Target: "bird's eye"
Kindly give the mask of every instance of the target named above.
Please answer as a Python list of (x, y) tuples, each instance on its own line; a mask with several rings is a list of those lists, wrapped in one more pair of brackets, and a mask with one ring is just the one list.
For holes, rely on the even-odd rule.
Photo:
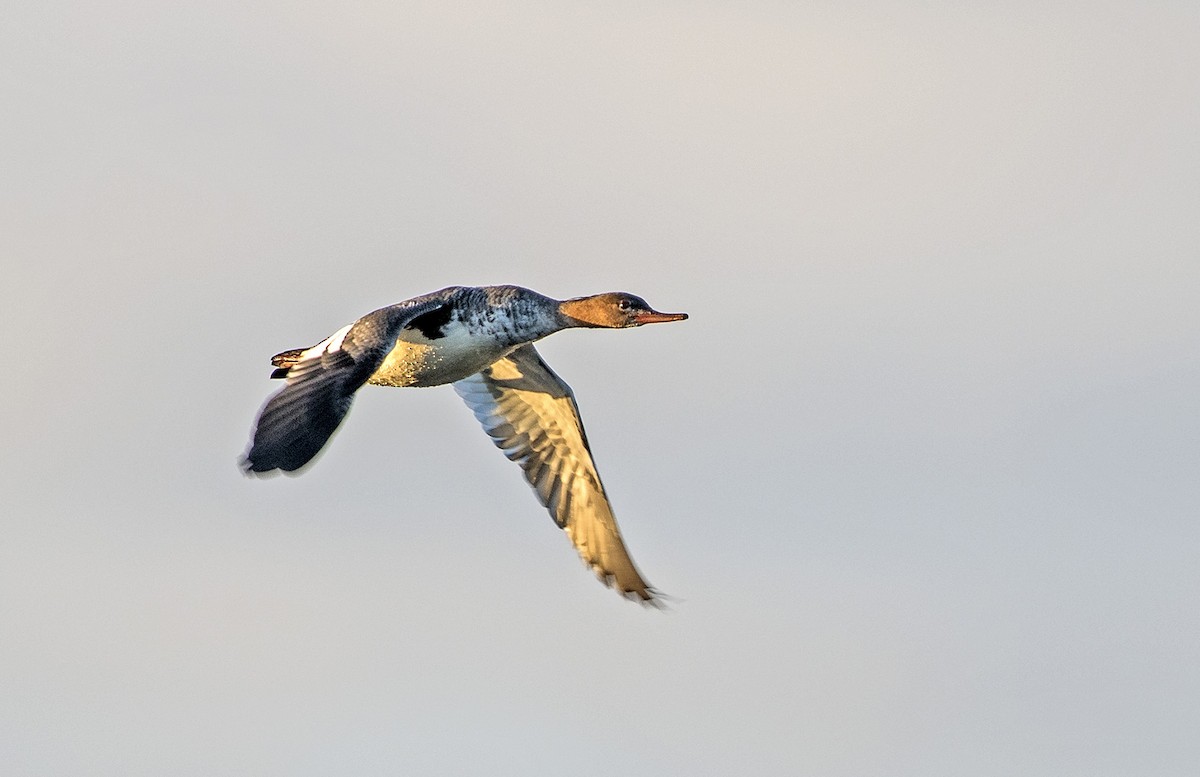
[(628, 311), (632, 307), (632, 303), (627, 299), (621, 299), (618, 304), (619, 309), (623, 311)]

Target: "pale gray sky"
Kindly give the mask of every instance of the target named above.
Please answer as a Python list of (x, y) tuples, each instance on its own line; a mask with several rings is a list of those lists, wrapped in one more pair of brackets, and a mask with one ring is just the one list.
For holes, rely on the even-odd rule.
[[(1200, 752), (1200, 13), (1195, 3), (942, 4), (938, 3), (45, 3), (9, 8), (0, 32), (0, 309), (10, 363), (0, 387), (0, 762), (10, 775), (779, 774), (852, 777), (1194, 775)], [(562, 297), (621, 288), (693, 319), (671, 327), (555, 335), (541, 350), (575, 390), (629, 546), (650, 581), (682, 601), (666, 616), (625, 602), (592, 580), (527, 488), (451, 390), (365, 390), (328, 454), (300, 479), (244, 480), (237, 468), (276, 350), (311, 344), (370, 309), (451, 284), (510, 283)]]

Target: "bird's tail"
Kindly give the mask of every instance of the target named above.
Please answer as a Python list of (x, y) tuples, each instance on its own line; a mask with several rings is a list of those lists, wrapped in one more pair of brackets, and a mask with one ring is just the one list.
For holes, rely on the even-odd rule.
[(271, 374), (271, 379), (281, 379), (286, 378), (291, 368), (298, 362), (301, 355), (306, 349), (293, 349), (276, 354), (272, 357), (271, 362), (277, 368)]

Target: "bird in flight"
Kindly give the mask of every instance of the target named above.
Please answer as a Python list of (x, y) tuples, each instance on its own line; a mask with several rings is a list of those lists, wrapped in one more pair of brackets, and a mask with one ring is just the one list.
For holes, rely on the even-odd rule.
[(517, 285), (473, 287), (453, 286), (371, 312), (310, 348), (285, 351), (274, 356), (272, 378), (285, 379), (286, 385), (268, 399), (258, 416), (242, 466), (247, 474), (264, 475), (302, 470), (321, 451), (349, 411), (355, 392), (366, 383), (406, 388), (451, 384), (504, 455), (519, 464), (539, 499), (597, 577), (627, 598), (659, 606), (662, 594), (647, 584), (629, 556), (592, 457), (572, 390), (541, 358), (532, 343), (560, 330), (579, 327), (620, 329), (687, 319), (687, 314), (655, 312), (641, 297), (619, 291), (558, 301)]

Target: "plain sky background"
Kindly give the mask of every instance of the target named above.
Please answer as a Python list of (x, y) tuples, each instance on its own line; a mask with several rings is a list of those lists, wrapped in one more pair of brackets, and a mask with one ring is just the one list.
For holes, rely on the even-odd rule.
[[(0, 33), (0, 307), (6, 367), (0, 386), (0, 760), (5, 775), (662, 774), (883, 777), (1196, 775), (1200, 749), (1200, 7), (1195, 2), (1001, 3), (365, 2), (24, 2), (6, 9)], [(692, 320), (633, 332), (564, 332), (543, 343), (545, 358), (573, 385), (630, 550), (650, 581), (680, 600), (666, 615), (625, 602), (595, 581), (452, 390), (366, 389), (328, 453), (302, 478), (249, 481), (235, 465), (270, 383), (270, 354), (315, 342), (371, 309), (451, 284), (517, 283), (557, 297), (626, 289)]]

